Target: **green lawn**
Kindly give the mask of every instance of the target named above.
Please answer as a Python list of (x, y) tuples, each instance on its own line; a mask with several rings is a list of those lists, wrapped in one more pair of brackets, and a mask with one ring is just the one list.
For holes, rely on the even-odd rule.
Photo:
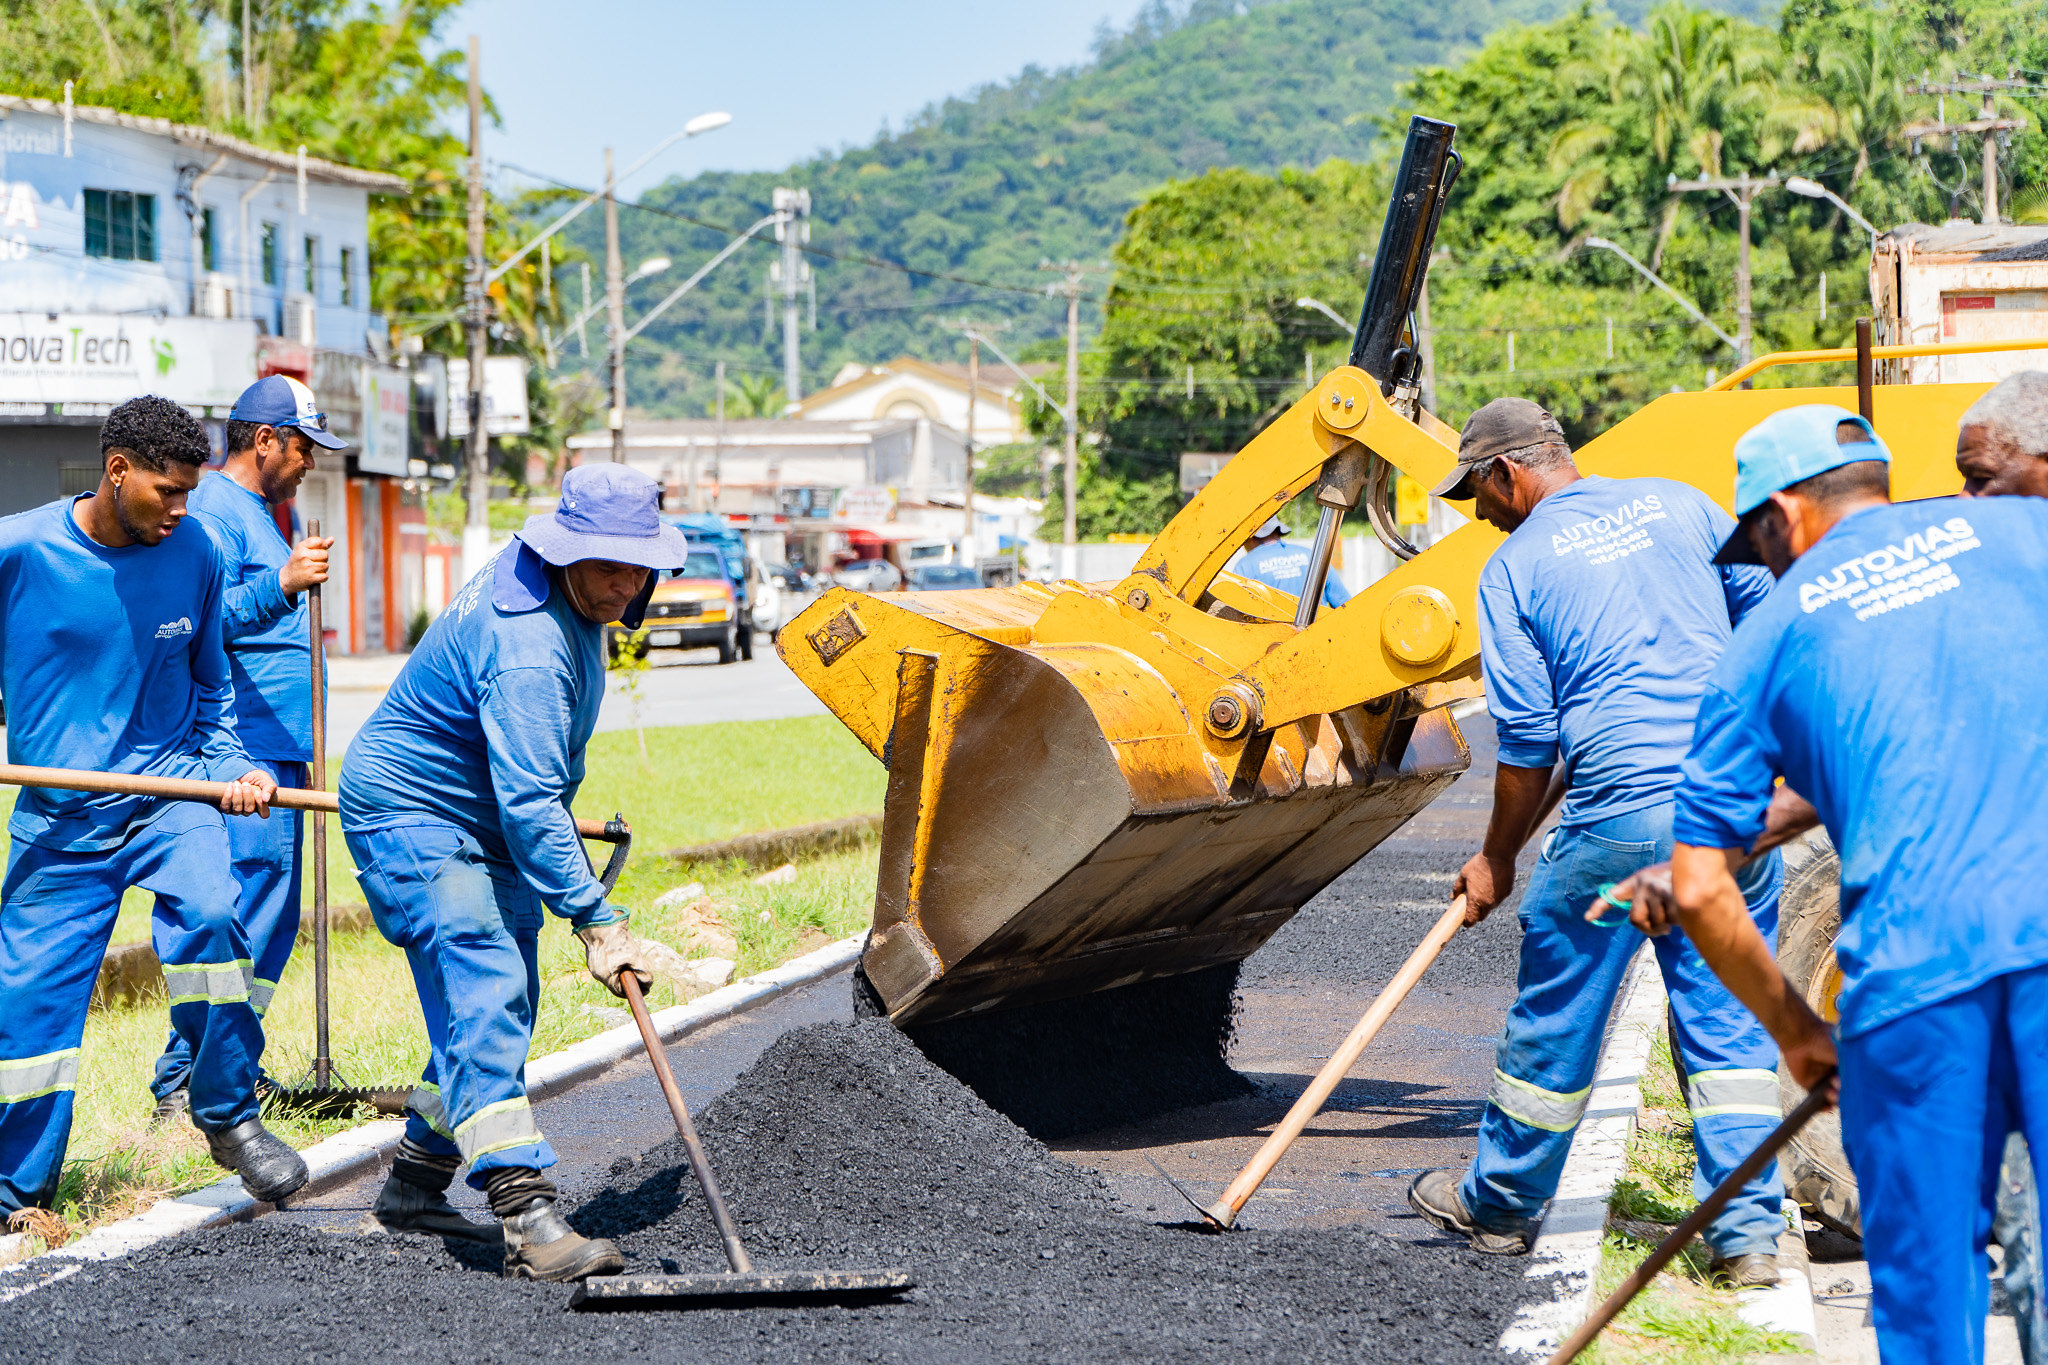
[[(635, 850), (614, 897), (634, 914), (636, 932), (685, 951), (672, 913), (651, 908), (656, 897), (687, 882), (701, 882), (739, 942), (738, 975), (752, 974), (865, 927), (870, 917), (877, 861), (873, 845), (805, 861), (793, 883), (758, 887), (755, 869), (736, 863), (683, 870), (659, 855), (670, 849), (753, 831), (815, 822), (880, 809), (885, 775), (881, 765), (831, 717), (647, 730), (647, 762), (632, 731), (601, 734), (592, 743), (578, 814), (599, 819), (621, 811), (636, 828)], [(158, 1196), (210, 1183), (220, 1175), (189, 1125), (149, 1129), (147, 1081), (167, 1030), (162, 1006), (94, 1012), (88, 1021), (72, 1143), (60, 1205), (76, 1226), (126, 1215)], [(404, 1085), (416, 1077), (427, 1053), (423, 1025), (404, 957), (375, 934), (341, 934), (334, 939), (331, 985), (333, 1053), (346, 1081), (356, 1085)], [(541, 1056), (616, 1025), (619, 1003), (586, 975), (580, 944), (551, 915), (542, 938), (543, 998), (532, 1053)], [(287, 969), (266, 1021), (266, 1070), (294, 1082), (307, 1072), (313, 1032), (310, 952), (301, 952)], [(361, 902), (335, 819), (327, 820), (331, 902), (337, 906)], [(150, 896), (130, 891), (117, 930), (116, 941), (147, 941)], [(357, 1121), (278, 1121), (277, 1130), (301, 1147)], [(659, 983), (649, 997), (656, 1009), (676, 1002), (672, 989)], [(0, 800), (11, 810), (13, 789), (0, 789)], [(600, 863), (609, 847), (591, 845)]]

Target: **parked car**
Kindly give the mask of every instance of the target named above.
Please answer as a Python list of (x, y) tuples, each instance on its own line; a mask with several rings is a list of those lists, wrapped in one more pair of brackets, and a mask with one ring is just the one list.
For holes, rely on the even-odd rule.
[[(742, 620), (737, 596), (724, 554), (714, 546), (691, 547), (684, 567), (665, 574), (655, 586), (643, 623), (646, 633), (637, 650), (642, 655), (652, 649), (717, 647), (721, 664), (733, 663), (740, 655)], [(607, 628), (607, 643), (614, 656), (628, 647), (631, 633), (616, 622)]]
[[(721, 516), (714, 514), (686, 514), (663, 516), (664, 522), (682, 531), (692, 549), (711, 548), (720, 553), (737, 604), (740, 623), (750, 623), (755, 609), (756, 568), (743, 536)], [(740, 658), (751, 659), (753, 655), (753, 630), (744, 628), (737, 631)]]
[(978, 589), (984, 586), (980, 571), (972, 566), (949, 564), (914, 564), (907, 574), (907, 589), (915, 591)]
[(902, 586), (903, 578), (896, 566), (883, 559), (854, 560), (841, 567), (834, 576), (838, 584), (856, 591), (867, 592), (894, 591)]
[(811, 578), (801, 570), (786, 564), (760, 564), (760, 580), (756, 587), (752, 615), (754, 627), (776, 638), (781, 628), (818, 597), (818, 589)]

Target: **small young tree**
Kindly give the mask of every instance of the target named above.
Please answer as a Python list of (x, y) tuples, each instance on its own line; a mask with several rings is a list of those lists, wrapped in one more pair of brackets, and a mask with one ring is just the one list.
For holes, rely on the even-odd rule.
[(612, 633), (606, 667), (618, 681), (620, 691), (628, 700), (644, 769), (651, 766), (645, 743), (641, 719), (643, 678), (650, 666), (646, 644), (648, 629), (644, 626), (629, 633)]

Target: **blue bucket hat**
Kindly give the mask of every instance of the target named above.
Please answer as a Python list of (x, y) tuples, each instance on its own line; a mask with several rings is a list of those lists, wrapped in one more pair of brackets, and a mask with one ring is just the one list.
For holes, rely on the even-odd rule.
[(497, 560), (492, 597), (501, 611), (528, 611), (540, 606), (549, 595), (546, 565), (564, 566), (592, 558), (639, 566), (657, 571), (620, 618), (621, 625), (638, 628), (660, 570), (679, 568), (688, 560), (688, 542), (680, 531), (663, 523), (659, 517), (660, 488), (651, 476), (623, 464), (601, 463), (573, 468), (564, 475), (557, 511), (531, 517), (514, 537), (515, 544)]
[(229, 420), (269, 425), (273, 427), (298, 429), (319, 446), (331, 450), (343, 449), (348, 443), (326, 430), (326, 414), (319, 412), (316, 397), (306, 385), (285, 375), (274, 374), (261, 379), (243, 391), (230, 411)]
[[(1737, 470), (1733, 510), (1738, 521), (1767, 502), (1771, 494), (1843, 465), (1867, 461), (1890, 462), (1890, 452), (1864, 417), (1834, 404), (1812, 404), (1785, 409), (1764, 419), (1739, 438), (1734, 448)], [(1746, 525), (1739, 524), (1714, 557), (1715, 564), (1762, 564)], [(1859, 428), (1864, 439), (1846, 442), (1838, 430), (1843, 423)]]

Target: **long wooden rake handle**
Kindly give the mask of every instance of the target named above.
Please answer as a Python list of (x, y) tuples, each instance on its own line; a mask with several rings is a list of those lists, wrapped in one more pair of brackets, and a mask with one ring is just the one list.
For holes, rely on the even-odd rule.
[(740, 1239), (670, 1065), (663, 1045), (646, 1006), (637, 978), (632, 971), (621, 972), (621, 985), (687, 1155), (722, 1240), (729, 1266), (733, 1274), (752, 1274), (753, 1264)]
[(1828, 1091), (1836, 1073), (1832, 1067), (1796, 1109), (1646, 1258), (1549, 1359), (1547, 1365), (1569, 1365), (1640, 1292), (1728, 1203), (1749, 1180), (1755, 1177), (1812, 1118), (1829, 1106)]
[[(0, 764), (0, 785), (7, 785), (196, 801), (217, 807), (225, 794), (228, 783), (6, 764)], [(332, 792), (279, 787), (270, 803), (278, 808), (338, 814), (338, 797)], [(581, 838), (619, 844), (630, 842), (630, 832), (622, 821), (598, 821), (578, 817), (575, 823)]]
[(1264, 1143), (1215, 1204), (1203, 1209), (1204, 1216), (1219, 1227), (1227, 1228), (1341, 1082), (1369, 1044), (1462, 925), (1468, 902), (1461, 894), (1453, 902), (1374, 1001), (1365, 1014)]
[[(310, 812), (314, 923), (315, 1001), (316, 1038), (313, 1071), (315, 1086), (325, 1090), (331, 1083), (329, 1000), (329, 917), (325, 811)], [(312, 735), (310, 777), (313, 791), (326, 790), (325, 700), (323, 602), (321, 585), (315, 582), (307, 590)], [(316, 518), (307, 524), (308, 538), (320, 538), (320, 523)]]

